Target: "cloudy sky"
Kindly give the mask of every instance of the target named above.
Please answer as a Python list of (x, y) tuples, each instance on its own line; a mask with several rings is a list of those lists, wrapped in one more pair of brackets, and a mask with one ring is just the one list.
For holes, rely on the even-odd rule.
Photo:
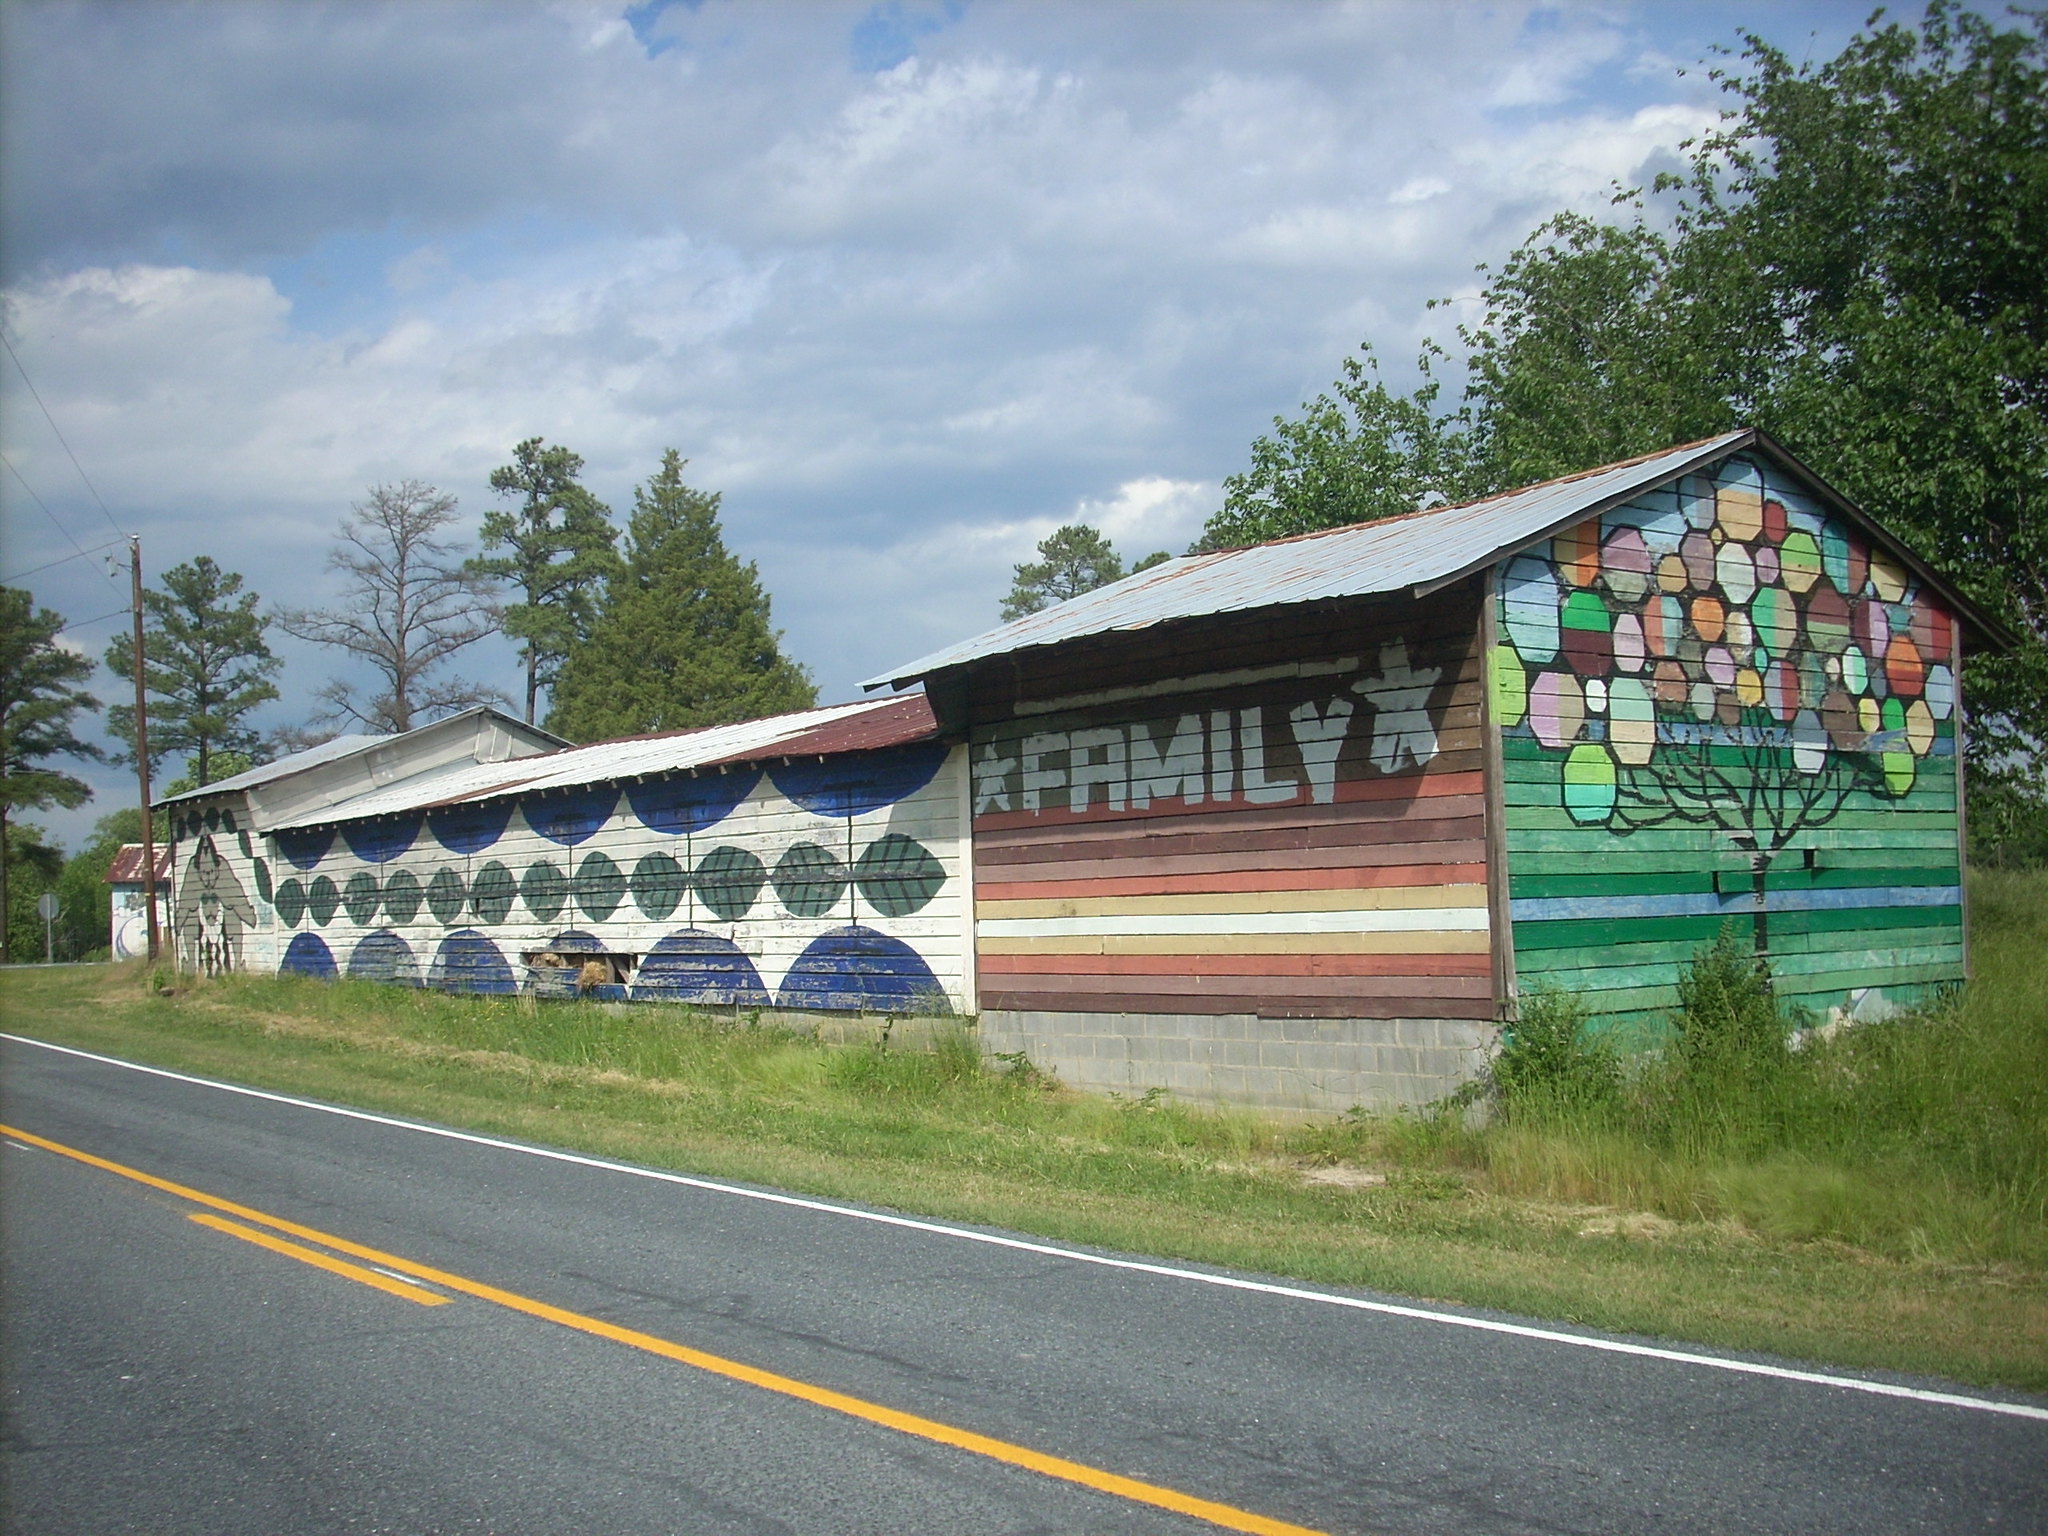
[[(339, 516), (373, 484), (417, 477), (456, 495), (470, 527), (494, 503), (486, 477), (534, 434), (584, 455), (589, 485), (621, 514), (669, 446), (687, 456), (691, 483), (723, 493), (728, 542), (760, 567), (788, 646), (833, 701), (876, 671), (991, 625), (1014, 564), (1060, 522), (1093, 521), (1129, 555), (1185, 547), (1269, 420), (1322, 388), (1361, 339), (1398, 365), (1448, 319), (1425, 302), (1472, 291), (1473, 272), (1558, 208), (1600, 209), (1613, 183), (1640, 183), (1719, 110), (1700, 61), (1753, 26), (1796, 57), (1833, 55), (1868, 11), (1852, 3), (1094, 3), (399, 3), (9, 3), (0, 9), (0, 321), (19, 362), (0, 355), (0, 577), (76, 621), (69, 638), (96, 656), (119, 630), (127, 585), (76, 552), (139, 531), (150, 570), (209, 553), (271, 603), (317, 604), (332, 591), (322, 565)], [(335, 660), (284, 641), (283, 698), (262, 723), (302, 721)], [(121, 797), (122, 776), (97, 769), (98, 803), (48, 823), (68, 839)], [(469, 670), (514, 691), (512, 648), (495, 644)]]

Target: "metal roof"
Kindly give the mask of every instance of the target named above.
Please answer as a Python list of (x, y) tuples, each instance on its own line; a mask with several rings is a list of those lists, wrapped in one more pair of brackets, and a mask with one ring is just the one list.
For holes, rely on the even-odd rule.
[(1171, 621), (1271, 606), (1435, 589), (1484, 567), (1512, 551), (1754, 442), (1758, 433), (1743, 430), (1481, 500), (1218, 553), (1177, 558), (933, 653), (864, 682), (862, 687), (902, 686), (945, 669), (1012, 652)]
[(326, 742), (181, 794), (160, 797), (154, 803), (159, 806), (245, 790), (349, 756), (355, 753), (397, 739), (383, 734), (349, 734), (335, 737)]
[(901, 697), (859, 701), (735, 724), (606, 742), (487, 764), (462, 764), (420, 775), (274, 824), (272, 830), (402, 814), (459, 803), (786, 758), (819, 756), (905, 744), (934, 737), (938, 727), (922, 692)]
[[(106, 877), (106, 883), (140, 883), (142, 879), (144, 845), (140, 843), (123, 844), (115, 855)], [(169, 880), (171, 872), (172, 848), (169, 840), (157, 842), (155, 849), (155, 879), (160, 882)]]

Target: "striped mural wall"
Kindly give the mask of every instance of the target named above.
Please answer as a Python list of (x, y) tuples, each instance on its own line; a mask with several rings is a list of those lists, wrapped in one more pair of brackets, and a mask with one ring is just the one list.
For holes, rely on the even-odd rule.
[(981, 1006), (1004, 1011), (1254, 1014), (1275, 1017), (1482, 1019), (1492, 1017), (1476, 598), (1450, 592), (1410, 626), (1324, 612), (1217, 622), (1163, 656), (1132, 647), (1113, 660), (1082, 655), (1041, 662), (1014, 702), (972, 732), (976, 898)]
[(1559, 535), (1499, 567), (1490, 699), (1501, 737), (1514, 960), (1522, 990), (1546, 980), (1585, 994), (1599, 1015), (1650, 1026), (1674, 1003), (1679, 969), (1730, 922), (1743, 942), (1762, 941), (1783, 999), (1822, 1011), (1910, 1001), (1964, 976), (1956, 743), (1958, 643), (1952, 614), (1850, 523), (1763, 456), (1739, 456)]

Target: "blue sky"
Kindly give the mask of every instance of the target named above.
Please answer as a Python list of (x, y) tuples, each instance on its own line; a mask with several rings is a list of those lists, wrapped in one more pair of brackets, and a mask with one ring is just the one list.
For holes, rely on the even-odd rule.
[[(487, 474), (534, 434), (584, 454), (589, 484), (621, 515), (669, 446), (688, 457), (691, 483), (722, 493), (729, 543), (759, 565), (789, 650), (836, 700), (873, 672), (991, 625), (1012, 566), (1060, 522), (1095, 521), (1130, 555), (1185, 547), (1268, 422), (1323, 387), (1366, 339), (1398, 370), (1448, 317), (1426, 301), (1473, 291), (1473, 273), (1558, 209), (1593, 210), (1664, 165), (1720, 108), (1699, 61), (1752, 26), (1794, 57), (1831, 57), (1868, 14), (1856, 4), (1165, 3), (607, 4), (64, 4), (11, 0), (0, 22), (0, 324), (116, 523), (142, 534), (151, 569), (210, 553), (272, 603), (316, 605), (332, 590), (321, 565), (339, 517), (375, 483), (419, 478), (456, 495), (471, 527), (493, 504)], [(114, 535), (10, 361), (0, 361), (0, 525), (0, 575), (8, 578)], [(69, 560), (25, 580), (42, 603), (84, 621), (124, 600), (95, 560)], [(265, 724), (304, 719), (335, 658), (285, 641), (284, 696)], [(50, 825), (71, 838), (124, 792), (119, 774), (95, 771), (101, 800)], [(514, 691), (512, 648), (494, 644), (467, 670)], [(72, 632), (96, 656), (119, 625), (107, 618)]]

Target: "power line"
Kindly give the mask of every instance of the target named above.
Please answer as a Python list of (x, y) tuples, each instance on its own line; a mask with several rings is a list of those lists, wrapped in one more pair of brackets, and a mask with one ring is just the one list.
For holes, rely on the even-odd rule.
[(129, 617), (132, 613), (132, 607), (125, 605), (117, 610), (90, 619), (70, 622), (60, 627), (54, 634), (98, 623), (114, 617)]
[[(4, 463), (34, 504), (38, 507), (72, 546), (76, 554), (72, 558), (88, 557), (89, 552), (84, 549), (66, 527), (37, 495), (18, 469), (4, 453), (0, 451), (0, 463)], [(119, 591), (119, 584), (111, 574), (102, 568), (102, 573)], [(127, 542), (125, 534), (120, 542)]]
[(116, 540), (34, 567), (22, 572), (0, 578), (0, 585), (11, 585), (33, 575), (78, 558), (82, 558), (120, 547), (126, 540)]
[(12, 346), (5, 336), (4, 329), (0, 329), (0, 346), (4, 346), (39, 408), (85, 484), (116, 533), (124, 538), (128, 536), (115, 519), (89, 478), (55, 421)]

